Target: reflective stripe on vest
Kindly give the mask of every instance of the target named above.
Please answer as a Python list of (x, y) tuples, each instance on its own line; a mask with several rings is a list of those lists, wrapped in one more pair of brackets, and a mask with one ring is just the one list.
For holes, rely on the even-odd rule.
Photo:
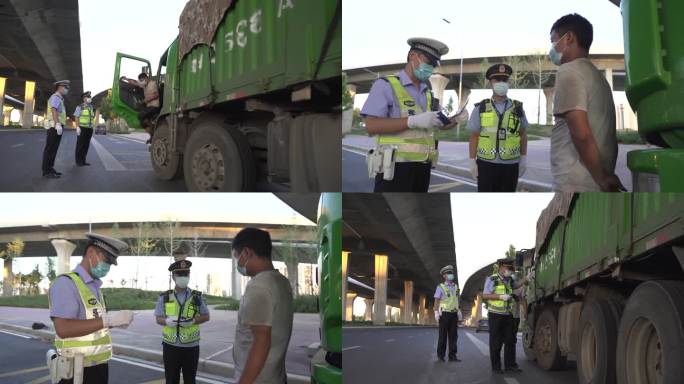
[[(199, 308), (192, 303), (194, 290), (186, 298), (185, 302), (181, 306), (176, 300), (175, 295), (169, 294), (169, 302), (164, 302), (164, 312), (167, 317), (181, 321), (193, 319), (199, 312)], [(166, 325), (163, 328), (163, 341), (172, 344), (178, 343), (187, 344), (200, 340), (200, 330), (199, 325), (193, 324), (192, 326), (186, 327), (177, 326), (173, 327)]]
[[(489, 312), (500, 314), (511, 314), (512, 308), (511, 301), (495, 300), (487, 300), (487, 308)], [(490, 276), (494, 284), (494, 290), (493, 294), (497, 294), (500, 295), (505, 294), (512, 295), (512, 290), (510, 286), (510, 282), (506, 283), (500, 278), (498, 274)]]
[[(63, 98), (58, 95), (60, 102), (60, 106), (61, 112), (59, 112), (59, 121), (62, 125), (66, 125), (66, 111)], [(49, 97), (47, 104), (47, 120), (48, 124), (45, 128), (50, 128), (55, 127), (55, 122), (53, 118), (52, 109), (50, 105)], [(55, 93), (53, 96), (57, 94)]]
[[(481, 101), (484, 103), (484, 111), (480, 112), (480, 121), (481, 129), (478, 142), (477, 153), (478, 158), (485, 160), (495, 160), (498, 151), (499, 157), (503, 160), (513, 160), (520, 158), (520, 133), (521, 117), (514, 113), (517, 108), (522, 108), (522, 104), (518, 101), (512, 100), (511, 106), (505, 110), (500, 119), (498, 114), (493, 105), (492, 100), (489, 99)], [(498, 139), (498, 132), (500, 128), (505, 131), (505, 140)]]
[(459, 307), (459, 290), (457, 286), (453, 295), (445, 283), (441, 283), (439, 286), (445, 294), (447, 296), (446, 299), (440, 299), (440, 307), (441, 311), (454, 312), (458, 311)]
[[(421, 129), (409, 129), (399, 133), (393, 134), (381, 134), (377, 136), (377, 142), (378, 146), (384, 145), (396, 147), (395, 157), (397, 162), (414, 162), (433, 161), (437, 156), (435, 141), (431, 133)], [(393, 90), (394, 95), (400, 108), (401, 117), (407, 117), (415, 114), (425, 112), (422, 108), (405, 89), (397, 76), (389, 76), (385, 78), (389, 83)], [(426, 108), (429, 112), (432, 108), (432, 96), (430, 91), (426, 95)]]
[[(61, 338), (55, 334), (54, 345), (60, 355), (72, 358), (77, 354), (84, 354), (84, 366), (92, 366), (106, 362), (112, 357), (112, 343), (108, 327), (100, 330), (81, 337)], [(106, 310), (103, 299), (101, 302), (85, 284), (78, 274), (74, 272), (69, 272), (62, 275), (69, 277), (74, 283), (79, 293), (80, 298), (84, 306), (86, 319), (92, 319), (99, 318)], [(102, 293), (98, 289), (98, 294), (102, 298)]]
[(81, 113), (79, 117), (79, 126), (83, 128), (92, 128), (92, 116), (91, 112), (90, 107), (86, 107), (85, 109), (81, 108)]

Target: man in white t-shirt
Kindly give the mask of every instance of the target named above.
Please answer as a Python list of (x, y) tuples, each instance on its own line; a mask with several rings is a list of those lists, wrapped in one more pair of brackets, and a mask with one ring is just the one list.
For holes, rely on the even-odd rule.
[(550, 36), (552, 45), (549, 54), (551, 61), (559, 67), (556, 76), (553, 113), (556, 119), (551, 136), (551, 169), (553, 177), (553, 190), (558, 191), (572, 192), (595, 191), (615, 192), (626, 189), (615, 174), (617, 154), (617, 145), (614, 103), (610, 86), (605, 78), (588, 58), (590, 48), (593, 38), (593, 27), (585, 18), (577, 14), (569, 14), (558, 19), (551, 28)]
[(287, 378), (285, 363), (286, 353), (292, 331), (293, 317), (293, 293), (288, 279), (274, 269), (271, 258), (272, 243), (268, 232), (255, 228), (244, 228), (234, 238), (232, 244), (232, 257), (239, 273), (253, 278), (248, 282), (240, 302), (233, 354), (235, 365), (235, 377), (240, 384), (286, 384)]

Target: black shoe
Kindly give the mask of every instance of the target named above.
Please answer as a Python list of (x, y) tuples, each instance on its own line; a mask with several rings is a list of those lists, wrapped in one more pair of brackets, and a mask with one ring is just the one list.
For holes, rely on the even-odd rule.
[(505, 372), (514, 373), (519, 373), (523, 371), (517, 366), (513, 366), (515, 367), (506, 368)]
[(55, 179), (60, 178), (60, 175), (59, 175), (55, 173), (48, 173), (43, 175), (44, 178), (48, 178)]
[(449, 357), (449, 361), (454, 361), (459, 362), (462, 360), (458, 359), (455, 355), (454, 357)]
[(491, 371), (495, 374), (504, 374), (504, 371), (500, 369), (494, 369)]
[(78, 167), (82, 167), (86, 165), (82, 163), (81, 163), (76, 163), (77, 168)]
[(438, 360), (442, 362), (445, 362), (445, 358), (442, 356), (438, 356)]
[(90, 166), (91, 164), (86, 162), (81, 165), (87, 166)]
[(62, 173), (57, 171), (54, 169), (52, 169), (51, 172), (52, 173), (56, 174), (57, 176), (61, 176), (62, 174)]

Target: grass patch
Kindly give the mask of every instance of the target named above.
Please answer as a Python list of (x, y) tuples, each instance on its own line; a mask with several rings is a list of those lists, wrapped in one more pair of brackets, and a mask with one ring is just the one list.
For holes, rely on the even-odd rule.
[(644, 145), (646, 143), (639, 134), (638, 131), (626, 130), (617, 130), (617, 139), (618, 143), (623, 144), (640, 144)]
[(552, 125), (548, 125), (530, 124), (526, 130), (528, 136), (546, 137), (550, 137), (553, 127)]
[(27, 308), (48, 308), (48, 300), (47, 295), (43, 294), (42, 295), (26, 296), (0, 297), (0, 306), (26, 307)]
[(344, 321), (342, 325), (346, 327), (365, 326), (363, 327), (372, 326), (382, 327), (387, 326), (403, 326), (407, 327), (412, 326), (431, 326), (429, 325), (412, 324), (408, 324), (393, 322), (387, 322), (383, 325), (375, 325), (370, 321)]
[[(318, 313), (318, 296), (314, 295), (301, 295), (294, 298), (293, 302), (294, 312), (297, 313)], [(239, 301), (229, 298), (229, 302), (225, 304), (219, 305), (213, 308), (219, 310), (229, 310), (234, 311), (239, 309)]]
[[(23, 130), (23, 129), (22, 125), (13, 125), (15, 124), (6, 126), (0, 125), (0, 128), (7, 129), (12, 129)], [(46, 129), (42, 126), (33, 126), (29, 129), (38, 130), (43, 130)]]

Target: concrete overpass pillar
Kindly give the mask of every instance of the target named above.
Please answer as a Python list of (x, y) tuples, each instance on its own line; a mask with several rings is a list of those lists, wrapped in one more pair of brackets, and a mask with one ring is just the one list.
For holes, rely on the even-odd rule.
[[(3, 115), (4, 117), (4, 103), (5, 91), (6, 81), (7, 79), (3, 77), (0, 77), (0, 111)], [(0, 118), (0, 126), (4, 126), (4, 118), (3, 120), (1, 116)]]
[(544, 86), (543, 91), (546, 101), (546, 125), (552, 125), (553, 123), (553, 102), (554, 88), (552, 87), (545, 87)]
[(29, 81), (25, 81), (25, 91), (24, 108), (22, 118), (22, 128), (26, 129), (30, 129), (33, 125), (33, 114), (35, 107), (35, 82)]
[(242, 295), (242, 275), (237, 272), (237, 262), (233, 259), (231, 262), (232, 271), (231, 276), (231, 295), (233, 299), (240, 300)]
[(13, 279), (12, 264), (12, 260), (8, 260), (8, 258), (4, 259), (3, 274), (3, 296), (7, 297), (12, 296), (12, 288), (13, 284), (12, 283)]
[(373, 320), (373, 325), (384, 325), (387, 317), (386, 311), (387, 301), (387, 276), (388, 256), (375, 254), (375, 287), (374, 298), (375, 306)]
[(344, 320), (349, 322), (353, 321), (353, 305), (354, 301), (358, 294), (349, 292), (345, 295), (346, 309), (344, 313)]
[(57, 260), (56, 271), (57, 275), (71, 271), (70, 270), (70, 258), (73, 252), (76, 248), (75, 244), (67, 240), (63, 239), (54, 239), (50, 241), (57, 252)]
[(434, 74), (430, 77), (429, 81), (432, 87), (432, 89), (436, 98), (439, 99), (440, 103), (442, 106), (446, 105), (446, 101), (443, 99), (444, 95), (444, 91), (446, 87), (450, 80), (444, 76), (440, 74)]
[[(466, 99), (467, 100), (471, 93), (471, 89), (467, 87), (462, 87), (462, 95), (460, 95), (459, 103), (465, 103)], [(457, 106), (460, 108), (461, 106), (462, 105)]]
[(373, 300), (371, 299), (364, 299), (365, 305), (364, 321), (372, 321), (373, 317)]
[(613, 84), (613, 72), (612, 68), (606, 68), (605, 71), (605, 77), (607, 81), (610, 86), (611, 91), (615, 90), (614, 89)]
[(403, 317), (402, 321), (407, 324), (412, 324), (413, 316), (413, 281), (404, 281), (404, 296), (402, 312)]
[(419, 324), (426, 324), (426, 305), (427, 299), (425, 294), (421, 294), (420, 296), (419, 294), (418, 312), (419, 316)]
[(474, 307), (471, 312), (471, 325), (475, 325), (476, 326), (478, 321), (482, 318), (482, 295), (478, 294), (476, 297), (474, 304)]
[[(341, 267), (342, 271), (342, 298), (347, 298), (347, 292), (348, 284), (347, 280), (348, 272), (348, 260), (349, 252), (343, 251), (342, 254), (342, 263)], [(342, 310), (343, 316), (346, 316), (347, 310), (347, 301), (343, 299), (342, 306)]]
[(11, 113), (13, 110), (13, 108), (9, 106), (5, 106), (3, 110), (2, 111), (2, 116), (0, 122), (3, 124), (0, 124), (1, 125), (5, 126), (9, 126), (10, 124)]

